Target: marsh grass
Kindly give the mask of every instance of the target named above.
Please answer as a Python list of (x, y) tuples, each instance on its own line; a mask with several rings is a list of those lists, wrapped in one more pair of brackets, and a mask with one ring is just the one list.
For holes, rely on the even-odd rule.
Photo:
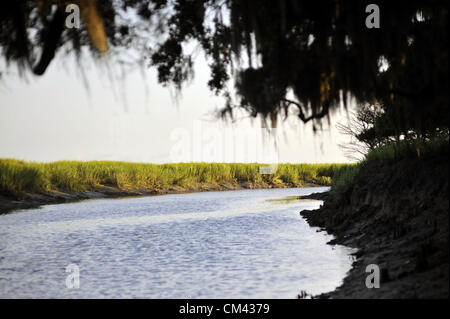
[(359, 172), (361, 165), (359, 164), (352, 164), (354, 165), (349, 165), (345, 167), (344, 167), (336, 173), (332, 181), (331, 186), (331, 191), (333, 192), (337, 192), (344, 188), (346, 186), (352, 183), (352, 182), (356, 176)]
[(387, 164), (387, 165), (404, 160), (409, 160), (413, 159), (420, 160), (425, 160), (436, 157), (447, 156), (448, 158), (449, 150), (449, 139), (448, 135), (443, 135), (441, 136), (437, 136), (430, 139), (418, 139), (402, 140), (397, 142), (393, 142), (369, 151), (362, 162), (357, 164), (352, 164), (341, 167), (338, 171), (333, 174), (333, 179), (331, 185), (332, 192), (336, 192), (346, 187), (344, 186), (351, 184), (352, 182), (362, 168), (377, 163)]
[(421, 139), (403, 140), (398, 142), (394, 142), (370, 151), (366, 156), (363, 163), (367, 163), (375, 161), (383, 161), (387, 162), (392, 161), (396, 161), (408, 158), (412, 158), (425, 159), (444, 155), (448, 155), (449, 149), (449, 137), (448, 136), (438, 136), (431, 139)]
[(300, 187), (310, 183), (327, 186), (331, 184), (331, 180), (339, 171), (348, 166), (348, 164), (279, 164), (276, 174), (264, 175), (259, 173), (260, 164), (218, 163), (188, 163), (166, 164), (152, 164), (108, 161), (92, 161), (88, 162), (74, 161), (61, 161), (49, 163), (41, 163), (29, 162), (12, 159), (0, 159), (0, 193), (9, 196), (19, 197), (26, 193), (43, 193), (51, 190), (68, 191), (85, 191), (94, 190), (99, 186), (110, 186), (125, 190), (141, 189), (154, 190), (165, 190), (176, 187), (183, 189), (194, 189), (206, 184), (213, 185), (241, 185), (246, 183), (256, 187)]

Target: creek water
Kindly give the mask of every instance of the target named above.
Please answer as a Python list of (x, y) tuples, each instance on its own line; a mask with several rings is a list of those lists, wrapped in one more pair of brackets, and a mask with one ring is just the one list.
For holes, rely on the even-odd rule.
[(97, 199), (65, 204), (50, 205), (0, 216), (0, 298), (294, 298), (302, 291), (315, 294), (332, 290), (339, 286), (352, 263), (350, 249), (339, 245), (331, 246), (326, 244), (332, 237), (309, 225), (299, 214), (301, 210), (318, 208), (322, 201), (302, 200), (297, 196), (327, 190), (327, 188), (291, 188), (211, 192), (115, 199)]

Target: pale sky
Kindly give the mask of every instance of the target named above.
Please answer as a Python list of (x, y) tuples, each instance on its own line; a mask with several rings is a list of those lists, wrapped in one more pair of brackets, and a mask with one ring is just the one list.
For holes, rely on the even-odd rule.
[[(14, 68), (10, 68), (0, 81), (0, 158), (14, 158), (35, 161), (78, 160), (110, 160), (161, 163), (198, 161), (231, 162), (268, 162), (267, 157), (260, 157), (262, 145), (269, 143), (264, 139), (259, 120), (240, 119), (232, 125), (210, 115), (223, 105), (223, 100), (207, 89), (208, 69), (203, 57), (199, 56), (195, 63), (195, 80), (182, 90), (182, 97), (174, 99), (170, 90), (157, 84), (155, 70), (145, 70), (145, 80), (138, 71), (128, 73), (125, 81), (112, 81), (103, 67), (90, 66), (85, 69), (89, 90), (85, 87), (72, 59), (55, 59), (42, 77), (27, 75), (27, 80), (20, 78)], [(305, 125), (293, 117), (285, 122), (279, 122), (278, 135), (278, 163), (307, 163), (348, 162), (337, 144), (347, 140), (335, 130), (336, 123), (347, 119), (346, 111), (342, 111), (332, 118), (332, 126), (313, 136), (311, 124)], [(110, 72), (118, 73), (118, 68), (110, 65)]]

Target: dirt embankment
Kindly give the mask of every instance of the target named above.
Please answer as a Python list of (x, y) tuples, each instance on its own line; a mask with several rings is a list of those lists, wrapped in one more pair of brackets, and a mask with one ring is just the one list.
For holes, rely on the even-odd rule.
[[(53, 204), (73, 202), (87, 199), (104, 198), (112, 198), (174, 194), (213, 191), (220, 191), (245, 189), (280, 188), (293, 187), (297, 186), (282, 183), (278, 184), (257, 183), (253, 183), (245, 181), (223, 184), (217, 184), (203, 183), (190, 187), (182, 187), (176, 186), (166, 189), (136, 189), (130, 190), (114, 187), (101, 185), (94, 187), (88, 191), (71, 191), (67, 190), (49, 191), (45, 193), (25, 193), (19, 198), (0, 194), (0, 214), (10, 213), (15, 210), (33, 208), (48, 204)], [(306, 181), (302, 187), (317, 187), (321, 186)]]
[[(325, 298), (449, 298), (449, 286), (449, 159), (447, 155), (443, 157), (425, 160), (415, 159), (391, 164), (371, 163), (364, 166), (352, 184), (338, 192), (327, 197), (323, 206), (318, 210), (301, 212), (311, 225), (322, 227), (336, 238), (329, 244), (341, 244), (359, 249), (352, 269), (344, 281), (343, 285), (334, 291), (316, 297)], [(366, 267), (370, 264), (376, 264), (380, 267), (381, 279), (380, 288), (367, 289), (366, 278), (370, 273), (366, 272)]]

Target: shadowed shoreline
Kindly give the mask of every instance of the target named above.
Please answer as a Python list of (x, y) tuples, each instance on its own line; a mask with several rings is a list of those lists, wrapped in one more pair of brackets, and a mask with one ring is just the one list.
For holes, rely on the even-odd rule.
[[(325, 200), (324, 205), (317, 210), (300, 212), (310, 225), (320, 227), (336, 237), (329, 244), (339, 244), (359, 249), (355, 254), (356, 260), (342, 285), (334, 291), (313, 297), (316, 298), (449, 298), (449, 238), (448, 155), (423, 161), (417, 160), (407, 160), (392, 165), (380, 163), (372, 163), (364, 168), (353, 183), (337, 193), (313, 194), (307, 197)], [(365, 282), (370, 272), (366, 272), (366, 267), (371, 264), (379, 265), (380, 272), (380, 288), (367, 288)]]
[[(257, 184), (246, 182), (240, 182), (242, 183), (214, 184), (203, 183), (189, 188), (177, 187), (173, 187), (166, 189), (152, 190), (154, 189), (146, 189), (126, 190), (115, 187), (103, 186), (98, 186), (89, 191), (49, 191), (45, 193), (27, 193), (24, 197), (19, 199), (0, 195), (0, 215), (10, 213), (19, 210), (37, 208), (43, 205), (68, 203), (91, 199), (110, 198), (135, 197), (153, 196), (171, 194), (177, 194), (216, 191), (223, 191), (245, 189), (258, 189), (281, 188), (287, 188), (291, 186), (283, 184), (276, 185), (262, 184)], [(312, 183), (304, 183), (301, 187), (323, 187), (323, 185), (319, 185)]]

